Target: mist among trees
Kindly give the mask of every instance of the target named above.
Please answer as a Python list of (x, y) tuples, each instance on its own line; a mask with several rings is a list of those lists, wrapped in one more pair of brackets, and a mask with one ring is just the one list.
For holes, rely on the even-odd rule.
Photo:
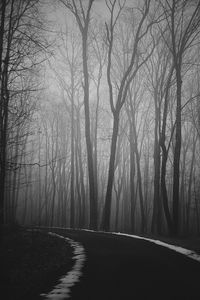
[(2, 0), (0, 6), (0, 182), (0, 204), (1, 224), (18, 223), (26, 225), (55, 226), (110, 231), (117, 231), (141, 234), (169, 235), (173, 236), (182, 235), (200, 234), (200, 43), (200, 2), (195, 0), (142, 0), (63, 0), (51, 1), (29, 0)]

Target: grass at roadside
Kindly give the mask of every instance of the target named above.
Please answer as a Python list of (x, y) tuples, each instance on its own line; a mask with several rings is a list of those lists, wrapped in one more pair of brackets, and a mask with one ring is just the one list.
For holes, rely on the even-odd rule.
[(163, 242), (170, 243), (174, 245), (178, 246), (194, 251), (198, 254), (200, 254), (200, 238), (196, 237), (191, 237), (187, 238), (170, 238), (172, 239), (166, 238), (162, 239)]
[(164, 236), (145, 235), (142, 236), (140, 235), (141, 237), (148, 238), (156, 240), (159, 240), (166, 243), (181, 247), (191, 250), (195, 252), (200, 255), (200, 237), (195, 236), (183, 237), (176, 237), (176, 238)]
[(6, 300), (41, 299), (38, 294), (49, 291), (56, 282), (56, 278), (58, 279), (72, 268), (73, 263), (72, 256), (72, 247), (65, 241), (56, 237), (50, 236), (44, 233), (33, 231), (29, 231), (19, 228), (15, 229), (5, 228), (3, 233), (0, 253), (1, 269), (1, 294), (3, 294)]

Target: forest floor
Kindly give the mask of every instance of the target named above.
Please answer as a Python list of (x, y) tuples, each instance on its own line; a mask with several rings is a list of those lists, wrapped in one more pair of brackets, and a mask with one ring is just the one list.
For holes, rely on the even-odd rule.
[[(38, 296), (42, 293), (48, 292), (57, 282), (57, 281), (61, 276), (66, 274), (72, 267), (74, 263), (72, 258), (73, 254), (73, 250), (69, 244), (65, 240), (52, 236), (48, 235), (44, 232), (28, 231), (19, 227), (17, 228), (5, 228), (2, 237), (0, 256), (1, 266), (1, 276), (0, 281), (1, 287), (1, 291), (6, 296), (5, 300), (21, 300), (26, 299), (31, 300), (42, 299)], [(145, 236), (147, 238), (158, 239), (166, 243), (183, 247), (194, 251), (200, 255), (200, 238), (193, 237), (185, 238), (179, 238), (173, 239), (165, 237)], [(87, 235), (87, 231), (82, 233)]]
[(5, 300), (31, 300), (42, 299), (38, 296), (42, 293), (48, 292), (56, 283), (58, 278), (67, 273), (72, 267), (74, 262), (72, 258), (73, 250), (68, 242), (53, 236), (47, 235), (45, 232), (27, 231), (19, 227), (15, 228), (5, 228), (1, 238), (2, 239), (0, 252), (1, 270), (1, 276), (0, 280), (1, 290), (1, 296), (3, 293)]

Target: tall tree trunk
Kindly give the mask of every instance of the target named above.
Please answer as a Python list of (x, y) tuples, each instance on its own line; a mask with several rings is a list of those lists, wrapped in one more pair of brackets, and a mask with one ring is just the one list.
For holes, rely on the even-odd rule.
[(131, 120), (129, 120), (130, 132), (129, 136), (130, 142), (129, 146), (130, 148), (129, 153), (130, 151), (130, 184), (129, 182), (130, 188), (130, 196), (131, 214), (131, 233), (135, 233), (135, 212), (136, 202), (135, 183), (135, 155), (134, 146), (133, 133), (132, 129)]
[(181, 182), (180, 187), (180, 196), (182, 203), (182, 227), (183, 231), (185, 230), (186, 214), (186, 205), (185, 188), (185, 181), (186, 163), (186, 156), (189, 144), (189, 139), (185, 148), (184, 146), (182, 158)]
[[(102, 68), (100, 65), (99, 76), (98, 74), (97, 91), (97, 101), (95, 115), (95, 121), (94, 138), (94, 176), (95, 182), (96, 202), (97, 218), (98, 218), (98, 143), (97, 145), (98, 138), (97, 140), (98, 134), (98, 128), (99, 112), (100, 94), (100, 83), (102, 71), (101, 68)], [(98, 223), (98, 219), (97, 219), (97, 223)]]
[(108, 174), (108, 178), (106, 194), (104, 210), (103, 214), (103, 218), (102, 229), (106, 231), (108, 231), (110, 227), (110, 219), (111, 209), (112, 191), (114, 178), (115, 164), (116, 147), (118, 134), (119, 128), (119, 114), (117, 113), (115, 113), (114, 118), (112, 136), (111, 145), (110, 156)]
[(138, 145), (136, 128), (135, 119), (135, 115), (133, 115), (132, 121), (132, 125), (133, 131), (135, 148), (136, 164), (137, 169), (138, 187), (140, 204), (141, 222), (141, 233), (144, 233), (146, 230), (146, 218), (144, 208), (144, 200), (142, 188), (142, 180), (140, 162), (140, 154), (138, 149)]
[(88, 59), (87, 46), (87, 28), (86, 28), (83, 33), (82, 38), (82, 58), (83, 62), (84, 84), (84, 98), (85, 120), (85, 133), (87, 152), (88, 169), (89, 181), (90, 203), (90, 229), (92, 229), (96, 230), (97, 228), (97, 207), (96, 190), (95, 183), (94, 172), (93, 153), (91, 140), (90, 123), (89, 99), (89, 80), (87, 60)]
[(80, 119), (80, 114), (77, 114), (77, 149), (78, 161), (80, 176), (81, 194), (82, 201), (81, 210), (81, 227), (83, 227), (85, 226), (86, 216), (86, 195), (84, 181), (84, 173), (83, 166), (82, 155), (81, 136)]
[[(74, 124), (74, 95), (72, 94), (71, 100), (71, 170), (70, 189), (71, 196), (70, 201), (70, 228), (74, 228), (75, 224), (74, 225), (75, 217), (75, 205), (74, 188), (75, 175), (74, 172), (74, 162), (75, 164), (74, 157), (74, 138), (75, 140), (74, 133), (74, 129), (75, 131)], [(75, 92), (73, 90), (73, 80), (72, 82), (72, 93)]]
[(163, 204), (164, 213), (166, 218), (167, 225), (169, 233), (171, 236), (173, 229), (173, 225), (171, 216), (169, 208), (168, 197), (166, 185), (166, 171), (168, 155), (168, 150), (166, 147), (166, 132), (167, 118), (168, 110), (169, 98), (168, 100), (169, 95), (169, 91), (174, 68), (172, 65), (167, 82), (166, 87), (164, 102), (164, 107), (162, 125), (160, 136), (160, 146), (162, 151), (161, 172), (161, 193)]
[[(41, 226), (42, 209), (42, 200), (41, 183), (41, 169), (39, 165), (38, 176), (39, 181), (39, 185), (38, 190), (39, 188), (38, 195), (38, 226)], [(38, 140), (39, 144), (38, 155), (38, 160), (40, 166), (41, 156), (41, 133), (39, 128), (39, 142)]]
[(187, 199), (188, 197), (187, 201), (186, 218), (186, 232), (189, 233), (189, 227), (190, 215), (190, 211), (192, 199), (192, 193), (191, 195), (192, 189), (192, 183), (193, 173), (195, 157), (195, 153), (197, 140), (197, 135), (196, 138), (193, 138), (193, 144), (192, 155), (190, 168), (189, 179), (188, 186)]
[[(199, 210), (199, 199), (198, 195), (199, 191), (196, 190), (196, 182), (195, 173), (196, 173), (194, 169), (194, 190), (195, 204), (196, 212), (197, 228), (197, 233), (199, 237), (200, 235), (200, 225)], [(197, 187), (198, 189), (200, 188), (198, 187)], [(194, 168), (195, 170), (195, 167)]]
[(176, 101), (177, 99), (176, 116), (176, 125), (175, 146), (174, 154), (173, 171), (173, 235), (177, 235), (178, 234), (179, 226), (179, 188), (180, 182), (179, 184), (180, 174), (180, 163), (181, 143), (181, 88), (182, 84), (181, 75), (181, 70), (180, 66), (176, 66), (176, 72), (177, 90)]
[(55, 171), (55, 167), (53, 164), (52, 169), (52, 200), (51, 213), (51, 217), (50, 226), (52, 227), (54, 225), (55, 217), (54, 218), (55, 214), (55, 210), (54, 212), (55, 207), (55, 203), (56, 187), (56, 182)]
[[(160, 155), (159, 134), (159, 116), (160, 112), (158, 108), (157, 99), (154, 99), (155, 105), (155, 117), (154, 138), (154, 191), (153, 208), (153, 212), (151, 229), (152, 233), (156, 233), (161, 234), (162, 229), (161, 226), (162, 226), (161, 219), (161, 211), (160, 182)], [(155, 94), (154, 98), (158, 96), (156, 95)]]

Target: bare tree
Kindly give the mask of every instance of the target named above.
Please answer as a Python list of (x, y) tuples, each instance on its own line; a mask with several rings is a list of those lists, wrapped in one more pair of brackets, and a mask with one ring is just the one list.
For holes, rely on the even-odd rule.
[(97, 206), (96, 191), (94, 173), (93, 152), (91, 138), (90, 112), (89, 101), (89, 84), (88, 61), (88, 32), (90, 21), (90, 14), (91, 10), (94, 0), (89, 0), (88, 5), (85, 10), (83, 4), (80, 0), (76, 2), (75, 0), (70, 1), (60, 0), (72, 13), (75, 17), (81, 34), (82, 40), (82, 58), (84, 81), (83, 87), (84, 93), (84, 98), (85, 120), (85, 134), (87, 150), (88, 164), (89, 185), (90, 193), (90, 229), (97, 229)]
[(111, 144), (109, 165), (108, 176), (107, 188), (105, 202), (103, 221), (102, 226), (105, 231), (109, 230), (110, 220), (111, 204), (113, 183), (114, 177), (114, 169), (116, 149), (117, 139), (119, 127), (119, 123), (120, 113), (123, 106), (126, 100), (128, 91), (130, 84), (134, 79), (138, 71), (141, 67), (148, 59), (152, 53), (153, 49), (153, 45), (149, 45), (150, 51), (143, 56), (138, 56), (139, 46), (142, 41), (149, 31), (153, 22), (147, 23), (147, 19), (150, 8), (150, 1), (144, 1), (142, 9), (139, 10), (141, 15), (135, 30), (134, 35), (131, 53), (129, 60), (126, 66), (119, 84), (118, 92), (116, 97), (116, 101), (114, 101), (113, 83), (112, 81), (111, 70), (113, 66), (113, 57), (114, 35), (116, 24), (125, 6), (125, 1), (121, 2), (120, 0), (118, 3), (118, 8), (116, 13), (117, 2), (116, 0), (107, 2), (107, 6), (109, 10), (110, 14), (110, 22), (106, 24), (106, 40), (108, 47), (107, 76), (107, 80), (109, 88), (109, 95), (110, 105), (113, 116), (113, 128)]
[[(16, 142), (20, 144), (25, 133), (20, 131), (21, 136), (15, 139), (12, 134), (18, 132), (17, 128), (24, 122), (28, 121), (30, 116), (27, 103), (29, 108), (33, 107), (29, 99), (33, 96), (33, 92), (36, 88), (36, 68), (42, 60), (41, 52), (46, 48), (45, 40), (41, 41), (41, 31), (43, 27), (38, 10), (38, 1), (29, 0), (25, 1), (13, 1), (2, 1), (0, 8), (1, 17), (0, 38), (0, 87), (1, 91), (0, 117), (0, 213), (1, 223), (4, 223), (3, 211), (4, 213), (5, 193), (5, 183), (7, 171), (11, 162), (9, 155), (11, 145), (16, 146)], [(19, 152), (22, 149), (18, 148)], [(15, 164), (19, 162), (14, 161)]]
[(182, 96), (182, 83), (183, 79), (182, 72), (182, 67), (184, 59), (184, 56), (189, 49), (191, 50), (195, 43), (200, 31), (200, 3), (195, 1), (191, 2), (192, 6), (188, 1), (182, 1), (172, 0), (162, 4), (166, 19), (168, 31), (167, 34), (170, 36), (162, 35), (171, 53), (173, 60), (176, 78), (176, 112), (175, 135), (174, 164), (173, 162), (173, 223), (172, 234), (175, 235), (178, 233), (179, 219), (179, 190), (180, 186), (179, 182), (180, 176), (180, 165), (181, 143), (181, 118)]

